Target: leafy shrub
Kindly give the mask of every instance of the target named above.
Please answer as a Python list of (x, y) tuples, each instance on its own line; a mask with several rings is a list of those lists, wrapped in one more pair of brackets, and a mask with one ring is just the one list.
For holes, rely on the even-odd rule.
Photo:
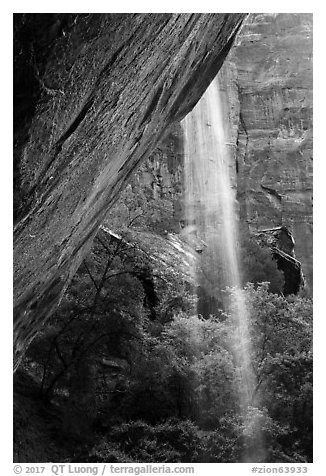
[(107, 441), (102, 441), (96, 445), (90, 450), (88, 455), (83, 462), (100, 463), (105, 463), (109, 462), (114, 463), (124, 463), (135, 462), (130, 457), (119, 448), (119, 446)]
[(241, 254), (242, 276), (243, 285), (249, 282), (256, 284), (263, 282), (268, 282), (269, 284), (268, 288), (269, 292), (279, 294), (283, 292), (284, 284), (284, 273), (278, 269), (276, 261), (272, 259), (272, 254), (270, 249), (261, 247), (254, 238), (242, 233), (241, 238)]
[(118, 443), (120, 448), (132, 457), (135, 461), (148, 462), (193, 462), (197, 461), (200, 453), (201, 443), (201, 438), (199, 429), (189, 420), (184, 421), (176, 419), (171, 419), (163, 423), (153, 426), (141, 421), (130, 422), (114, 427), (110, 433), (110, 438), (113, 442)]

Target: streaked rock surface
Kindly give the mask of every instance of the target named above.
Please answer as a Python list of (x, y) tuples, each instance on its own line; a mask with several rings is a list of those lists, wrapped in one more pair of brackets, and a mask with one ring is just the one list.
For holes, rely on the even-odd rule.
[(238, 196), (242, 220), (246, 220), (253, 231), (283, 225), (289, 228), (294, 236), (296, 257), (301, 263), (307, 286), (312, 290), (312, 162), (313, 158), (312, 141), (312, 14), (283, 14), (251, 14), (241, 32), (237, 47), (233, 49), (231, 60), (236, 64), (240, 111), (238, 146)]
[(222, 65), (245, 15), (238, 14), (16, 14), (14, 25), (14, 86), (15, 224), (14, 247), (14, 329), (15, 363), (17, 365), (28, 344), (47, 317), (56, 306), (64, 290), (87, 252), (108, 208), (112, 205), (135, 169), (154, 149), (170, 124), (183, 118), (199, 99)]

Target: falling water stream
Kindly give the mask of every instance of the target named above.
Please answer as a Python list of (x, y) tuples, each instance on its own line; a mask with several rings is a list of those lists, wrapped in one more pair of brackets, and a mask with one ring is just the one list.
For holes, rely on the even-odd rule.
[[(232, 184), (232, 178), (230, 173), (231, 163), (227, 123), (224, 115), (219, 82), (217, 77), (212, 83), (196, 106), (185, 118), (182, 123), (185, 147), (185, 220), (183, 232), (190, 242), (202, 243), (202, 253), (192, 267), (196, 282), (218, 296), (217, 300), (231, 316), (235, 324), (235, 332), (233, 350), (238, 371), (238, 399), (244, 427), (253, 425), (253, 421), (248, 421), (256, 384), (250, 356), (249, 317), (243, 294), (240, 290), (241, 283), (238, 247), (238, 235), (235, 188)], [(226, 298), (228, 293), (220, 292), (227, 287), (237, 288), (232, 295), (232, 306)], [(243, 460), (249, 462), (254, 456), (244, 455)], [(202, 274), (199, 270), (200, 266), (206, 276), (203, 285)]]

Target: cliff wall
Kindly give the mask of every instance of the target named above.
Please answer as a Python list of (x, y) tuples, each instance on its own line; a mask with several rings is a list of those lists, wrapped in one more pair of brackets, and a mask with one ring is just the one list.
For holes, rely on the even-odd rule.
[[(250, 14), (237, 38), (236, 42), (218, 74), (223, 107), (223, 113), (229, 158), (229, 166), (232, 186), (236, 191), (237, 201), (235, 205), (242, 223), (255, 235), (264, 229), (284, 226), (291, 231), (295, 244), (295, 257), (301, 262), (307, 293), (312, 293), (312, 123), (312, 14)], [(146, 166), (146, 173), (139, 173), (138, 182), (152, 185), (167, 199), (173, 195), (172, 208), (168, 231), (178, 232), (179, 223), (184, 219), (183, 135), (179, 126), (175, 125)]]
[(312, 135), (312, 14), (283, 14), (251, 14), (241, 32), (238, 43), (232, 51), (230, 59), (236, 65), (238, 93), (240, 105), (237, 160), (238, 173), (237, 177), (238, 197), (241, 221), (246, 221), (253, 232), (266, 228), (284, 225), (290, 229), (294, 238), (296, 258), (301, 262), (307, 288), (312, 292), (312, 162), (313, 158)]
[(134, 170), (157, 145), (169, 125), (181, 119), (197, 102), (222, 65), (245, 15), (237, 14), (16, 14), (14, 20), (14, 170), (15, 185), (14, 284), (14, 338), (16, 367), (29, 343), (44, 321), (56, 306), (64, 290), (87, 252), (108, 208), (112, 205)]

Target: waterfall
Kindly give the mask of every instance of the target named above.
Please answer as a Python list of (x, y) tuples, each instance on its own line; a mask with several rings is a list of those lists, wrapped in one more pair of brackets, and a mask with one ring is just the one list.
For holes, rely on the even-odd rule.
[[(185, 147), (185, 220), (182, 232), (188, 243), (196, 245), (202, 252), (193, 265), (193, 274), (199, 288), (205, 290), (206, 295), (214, 296), (216, 307), (221, 306), (229, 313), (234, 324), (233, 352), (238, 372), (238, 396), (240, 412), (243, 418), (244, 427), (254, 425), (250, 415), (256, 383), (251, 361), (249, 326), (249, 316), (241, 286), (236, 205), (236, 190), (232, 185), (231, 166), (231, 156), (229, 152), (228, 122), (225, 117), (218, 78), (216, 77), (197, 105), (182, 121)], [(231, 304), (227, 298), (227, 293), (221, 292), (227, 287), (234, 287)], [(253, 456), (244, 455), (244, 460), (249, 461)], [(210, 313), (215, 314), (218, 309), (210, 309)]]
[(212, 278), (220, 289), (230, 286), (240, 286), (240, 278), (237, 251), (237, 231), (235, 209), (235, 191), (231, 186), (229, 167), (230, 162), (226, 142), (226, 138), (218, 80), (215, 79), (193, 111), (187, 115), (182, 123), (185, 140), (185, 156), (186, 198), (185, 202), (186, 228), (196, 234), (205, 244), (211, 255), (211, 263), (214, 262), (215, 268), (211, 270), (213, 274)]

